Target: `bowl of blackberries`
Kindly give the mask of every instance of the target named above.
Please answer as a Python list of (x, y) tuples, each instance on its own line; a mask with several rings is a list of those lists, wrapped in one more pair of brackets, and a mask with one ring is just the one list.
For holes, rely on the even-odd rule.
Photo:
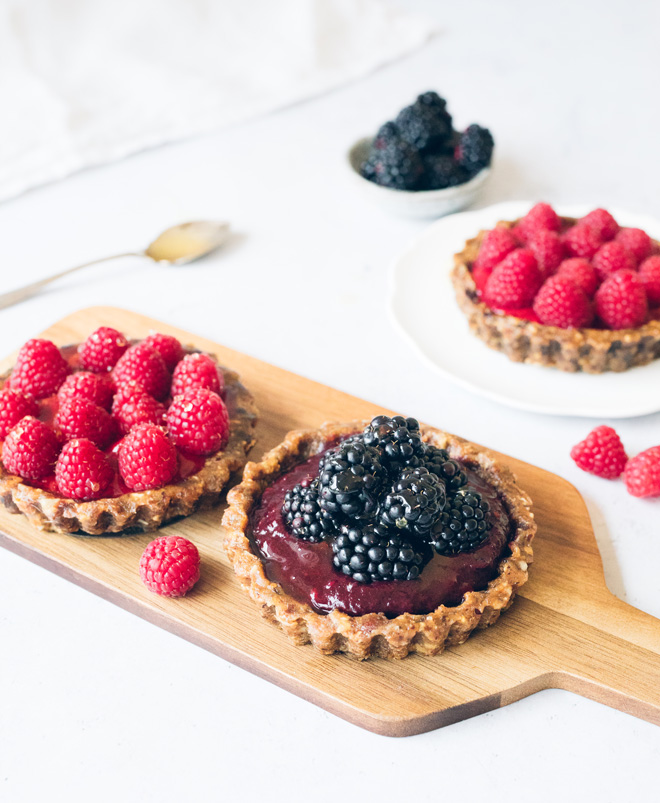
[(494, 146), (491, 131), (477, 124), (472, 124), (462, 131), (456, 131), (445, 100), (431, 90), (419, 96), (413, 104), (402, 109), (394, 120), (383, 124), (374, 137), (364, 137), (354, 144), (348, 155), (351, 171), (359, 185), (376, 201), (393, 212), (412, 217), (437, 217), (463, 209), (474, 201), (489, 175)]

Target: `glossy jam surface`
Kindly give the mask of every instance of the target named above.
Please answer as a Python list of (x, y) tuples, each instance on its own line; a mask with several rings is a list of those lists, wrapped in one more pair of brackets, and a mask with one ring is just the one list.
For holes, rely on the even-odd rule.
[[(177, 475), (170, 481), (174, 484), (198, 473), (204, 466), (206, 461), (204, 457), (185, 453), (177, 448), (177, 453), (179, 464)], [(105, 498), (115, 498), (132, 492), (125, 484), (119, 474), (117, 464), (117, 455), (119, 446), (121, 442), (121, 438), (104, 450), (115, 472), (113, 483), (105, 494)], [(39, 401), (39, 419), (53, 427), (59, 406), (57, 394)], [(61, 348), (61, 353), (68, 363), (72, 373), (81, 370), (81, 368), (76, 345)], [(54, 474), (40, 481), (22, 480), (25, 484), (41, 488), (55, 495), (59, 495)], [(231, 417), (236, 408), (235, 390), (230, 386), (225, 390), (224, 399)], [(168, 406), (171, 401), (168, 397), (163, 403)]]
[(332, 547), (327, 543), (310, 544), (297, 538), (290, 533), (282, 516), (281, 510), (286, 492), (302, 480), (315, 477), (321, 455), (316, 455), (278, 479), (264, 491), (259, 505), (253, 513), (249, 536), (263, 563), (267, 577), (282, 586), (285, 592), (298, 601), (308, 603), (317, 613), (326, 614), (336, 609), (352, 615), (381, 612), (392, 618), (405, 612), (420, 614), (429, 613), (442, 604), (458, 605), (466, 591), (483, 589), (496, 574), (499, 560), (506, 548), (510, 526), (508, 517), (495, 491), (466, 466), (470, 488), (479, 492), (490, 504), (490, 519), (492, 526), (487, 541), (472, 553), (453, 556), (434, 555), (417, 580), (376, 582), (367, 585), (358, 583), (334, 568), (332, 561)]

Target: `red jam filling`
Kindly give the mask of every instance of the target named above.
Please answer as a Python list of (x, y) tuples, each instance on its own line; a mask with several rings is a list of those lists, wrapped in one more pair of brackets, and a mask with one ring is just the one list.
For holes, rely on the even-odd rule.
[(480, 493), (489, 502), (491, 527), (487, 540), (473, 552), (451, 556), (434, 555), (416, 580), (374, 582), (370, 584), (362, 584), (336, 570), (332, 562), (332, 548), (327, 542), (309, 543), (299, 539), (289, 532), (281, 512), (286, 492), (303, 480), (315, 477), (321, 455), (316, 455), (279, 478), (264, 491), (259, 505), (253, 513), (249, 537), (261, 559), (268, 579), (281, 585), (285, 592), (301, 603), (308, 603), (317, 613), (324, 614), (337, 610), (353, 615), (381, 612), (392, 618), (406, 612), (417, 614), (429, 613), (441, 605), (459, 605), (466, 591), (482, 590), (497, 573), (499, 561), (507, 546), (510, 524), (502, 503), (493, 489), (464, 464), (469, 488)]
[[(206, 457), (185, 453), (177, 448), (178, 461), (179, 465), (177, 474), (170, 482), (174, 484), (196, 474), (205, 466)], [(104, 494), (104, 498), (115, 498), (132, 492), (125, 484), (119, 474), (117, 463), (117, 453), (121, 437), (104, 450), (115, 472), (113, 483)], [(59, 406), (57, 394), (39, 401), (39, 419), (53, 427)], [(54, 474), (42, 480), (38, 481), (22, 479), (25, 484), (42, 489), (57, 496), (60, 496)], [(81, 370), (77, 347), (74, 345), (61, 348), (60, 351), (74, 373)], [(236, 407), (235, 394), (232, 386), (225, 389), (224, 399), (231, 417)], [(171, 399), (167, 398), (163, 403), (168, 407)]]

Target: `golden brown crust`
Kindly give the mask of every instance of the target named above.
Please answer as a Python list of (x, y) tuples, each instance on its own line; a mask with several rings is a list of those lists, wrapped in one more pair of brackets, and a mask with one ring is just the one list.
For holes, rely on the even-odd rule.
[[(240, 382), (237, 374), (223, 367), (227, 398), (231, 397), (230, 414), (230, 436), (225, 449), (207, 458), (203, 467), (198, 473), (179, 482), (156, 489), (86, 502), (61, 497), (23, 483), (20, 477), (8, 473), (0, 462), (0, 501), (11, 513), (22, 513), (40, 530), (93, 535), (128, 534), (123, 531), (153, 531), (172, 519), (189, 515), (201, 507), (209, 507), (216, 504), (231, 475), (245, 465), (247, 453), (254, 442), (254, 429), (257, 419), (257, 410), (253, 397)], [(0, 380), (1, 387), (7, 377)]]
[[(451, 277), (459, 306), (467, 318), (471, 331), (491, 348), (502, 352), (513, 361), (547, 366), (570, 372), (602, 373), (608, 371), (620, 372), (636, 366), (645, 365), (660, 357), (660, 321), (650, 321), (637, 329), (609, 330), (589, 329), (563, 329), (496, 313), (479, 299), (471, 269), (486, 231), (482, 230), (475, 238), (467, 241), (464, 250), (455, 255)], [(512, 228), (518, 221), (501, 221), (496, 225)], [(573, 218), (561, 218), (566, 223), (575, 223)]]
[(229, 492), (227, 509), (222, 522), (226, 529), (225, 548), (240, 582), (259, 607), (265, 618), (278, 624), (297, 645), (311, 643), (323, 653), (346, 652), (361, 660), (376, 656), (392, 659), (402, 658), (412, 652), (434, 656), (446, 647), (464, 642), (473, 631), (492, 625), (512, 602), (516, 592), (526, 582), (532, 557), (531, 543), (536, 531), (530, 497), (517, 486), (513, 474), (495, 461), (491, 454), (462, 439), (430, 427), (422, 426), (423, 439), (448, 450), (451, 456), (465, 462), (497, 490), (511, 519), (510, 555), (501, 560), (498, 573), (485, 590), (465, 593), (462, 603), (455, 607), (441, 606), (427, 615), (403, 614), (391, 619), (380, 613), (352, 616), (336, 610), (327, 615), (318, 614), (309, 605), (297, 601), (283, 591), (281, 586), (267, 579), (262, 562), (253, 550), (248, 537), (249, 519), (265, 488), (278, 477), (340, 437), (359, 431), (369, 422), (356, 421), (344, 425), (327, 424), (315, 431), (292, 431), (283, 442), (265, 455), (260, 463), (249, 462), (245, 468), (242, 482)]

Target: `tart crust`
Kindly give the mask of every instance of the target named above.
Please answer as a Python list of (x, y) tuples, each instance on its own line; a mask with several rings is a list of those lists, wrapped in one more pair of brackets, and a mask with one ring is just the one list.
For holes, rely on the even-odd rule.
[[(482, 230), (476, 237), (467, 241), (464, 249), (454, 257), (454, 266), (451, 276), (458, 304), (467, 318), (471, 331), (491, 348), (502, 352), (513, 361), (553, 367), (569, 372), (603, 373), (609, 371), (621, 372), (633, 367), (647, 364), (660, 357), (660, 321), (652, 320), (636, 329), (606, 330), (588, 328), (564, 329), (534, 322), (495, 312), (480, 300), (471, 270), (487, 230)], [(501, 221), (496, 225), (511, 228), (519, 221)], [(577, 222), (574, 218), (562, 217), (562, 222), (569, 225)]]
[[(32, 524), (41, 530), (84, 535), (129, 535), (136, 531), (154, 531), (167, 521), (189, 515), (199, 508), (212, 506), (218, 502), (221, 493), (233, 473), (238, 471), (245, 465), (247, 453), (254, 442), (254, 430), (257, 420), (257, 410), (253, 397), (240, 382), (238, 374), (222, 366), (227, 394), (232, 396), (229, 439), (225, 449), (207, 458), (201, 471), (181, 481), (157, 489), (124, 494), (118, 497), (82, 502), (58, 496), (39, 488), (25, 484), (20, 477), (7, 472), (0, 462), (0, 501), (10, 513), (23, 513)], [(9, 373), (0, 379), (0, 389), (8, 378)]]
[(259, 463), (250, 462), (246, 465), (242, 482), (230, 491), (227, 498), (229, 505), (221, 522), (226, 529), (225, 548), (240, 582), (267, 620), (277, 623), (296, 645), (311, 643), (324, 654), (343, 652), (361, 660), (376, 656), (388, 659), (400, 659), (411, 653), (434, 655), (443, 651), (445, 647), (463, 643), (474, 630), (491, 626), (511, 604), (517, 591), (528, 580), (528, 568), (533, 556), (531, 545), (536, 529), (529, 496), (517, 486), (514, 475), (505, 467), (497, 463), (491, 454), (462, 439), (427, 426), (421, 426), (423, 439), (449, 452), (450, 456), (466, 463), (497, 490), (511, 520), (510, 553), (501, 559), (497, 575), (483, 591), (467, 592), (458, 606), (440, 606), (428, 614), (403, 614), (390, 619), (381, 613), (352, 616), (337, 610), (325, 615), (315, 612), (310, 605), (294, 600), (280, 585), (269, 580), (260, 559), (253, 549), (248, 536), (251, 514), (259, 502), (264, 489), (281, 475), (342, 437), (361, 431), (369, 421), (356, 421), (346, 424), (325, 424), (318, 430), (301, 430), (289, 432), (282, 443), (267, 453)]

